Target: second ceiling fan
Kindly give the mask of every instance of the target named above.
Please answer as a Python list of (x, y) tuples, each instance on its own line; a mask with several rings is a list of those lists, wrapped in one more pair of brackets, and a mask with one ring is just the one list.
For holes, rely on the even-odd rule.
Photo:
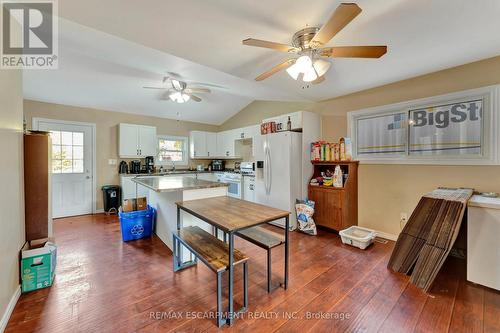
[(292, 39), (292, 45), (285, 44), (250, 38), (241, 41), (244, 45), (260, 47), (272, 49), (283, 52), (298, 54), (301, 57), (288, 59), (255, 78), (256, 81), (261, 81), (282, 70), (286, 69), (289, 75), (297, 81), (300, 77), (304, 82), (321, 83), (324, 79), (324, 75), (332, 64), (326, 59), (331, 58), (347, 57), (352, 58), (379, 58), (387, 52), (387, 46), (383, 45), (373, 46), (351, 46), (323, 47), (327, 43), (362, 11), (360, 7), (354, 3), (342, 3), (336, 9), (325, 24), (321, 28), (317, 27), (308, 27), (295, 33)]

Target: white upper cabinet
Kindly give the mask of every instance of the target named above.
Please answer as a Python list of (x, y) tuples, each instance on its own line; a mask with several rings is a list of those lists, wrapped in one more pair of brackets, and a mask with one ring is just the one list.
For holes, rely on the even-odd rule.
[(150, 156), (156, 156), (156, 128), (149, 126), (122, 123), (119, 126), (119, 154), (120, 158), (132, 158)]
[(208, 157), (207, 142), (206, 137), (207, 139), (207, 132), (199, 131), (191, 131), (189, 136), (190, 156), (192, 158), (199, 158)]
[(217, 148), (217, 133), (207, 132), (206, 133), (206, 145), (207, 157), (216, 157), (218, 153)]
[(237, 158), (235, 151), (235, 141), (237, 140), (253, 138), (257, 135), (260, 135), (260, 125), (255, 125), (242, 128), (225, 131), (217, 133), (201, 131), (190, 131), (190, 157), (194, 159), (206, 159), (219, 158), (226, 159)]
[(208, 158), (217, 157), (218, 154), (217, 149), (217, 133), (201, 131), (190, 131), (190, 158)]
[(218, 133), (217, 134), (217, 141), (218, 155), (223, 158), (235, 158), (235, 140), (238, 139), (239, 130), (230, 130)]
[(157, 156), (157, 135), (155, 127), (145, 126), (139, 126), (139, 150), (141, 156)]

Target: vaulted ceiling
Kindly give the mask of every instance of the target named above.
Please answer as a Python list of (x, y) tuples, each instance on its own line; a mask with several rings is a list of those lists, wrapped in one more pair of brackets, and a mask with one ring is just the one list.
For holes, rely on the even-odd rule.
[[(322, 0), (270, 0), (266, 1), (244, 0), (181, 0), (176, 1), (154, 0), (145, 1), (129, 0), (59, 0), (60, 25), (59, 30), (60, 65), (58, 70), (44, 71), (24, 71), (25, 97), (43, 101), (152, 115), (169, 118), (177, 118), (219, 125), (254, 100), (297, 101), (318, 101), (494, 56), (500, 54), (497, 33), (500, 29), (500, 0), (360, 0), (356, 2), (364, 11), (333, 39), (329, 45), (388, 45), (388, 53), (380, 59), (334, 59), (323, 84), (307, 87), (281, 72), (262, 82), (254, 82), (256, 76), (284, 60), (288, 55), (271, 50), (242, 46), (241, 39), (251, 37), (289, 44), (294, 32), (306, 26), (321, 26), (342, 1)], [(189, 79), (219, 85), (225, 88), (217, 88), (200, 103), (177, 104), (159, 99), (159, 92), (142, 89), (143, 85), (157, 85), (167, 72), (175, 72)]]

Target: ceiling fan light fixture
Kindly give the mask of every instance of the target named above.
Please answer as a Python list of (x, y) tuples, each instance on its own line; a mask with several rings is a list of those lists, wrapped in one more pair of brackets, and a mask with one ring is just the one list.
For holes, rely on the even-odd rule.
[(173, 101), (179, 103), (184, 103), (188, 101), (189, 101), (190, 97), (189, 95), (184, 93), (178, 92), (174, 92), (169, 94), (169, 98)]
[(295, 63), (294, 65), (293, 65), (286, 69), (287, 73), (295, 80), (297, 80), (300, 73), (298, 66), (297, 67)]
[(304, 73), (303, 77), (303, 81), (306, 82), (311, 82), (317, 79), (318, 77), (318, 75), (315, 70), (313, 66), (310, 66)]
[(314, 69), (316, 72), (318, 77), (322, 77), (329, 69), (331, 67), (331, 63), (325, 60), (321, 59), (318, 59), (314, 61), (313, 65)]

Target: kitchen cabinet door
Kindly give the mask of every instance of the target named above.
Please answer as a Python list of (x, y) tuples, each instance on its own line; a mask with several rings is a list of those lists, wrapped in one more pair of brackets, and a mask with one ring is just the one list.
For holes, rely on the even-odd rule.
[(208, 155), (206, 137), (206, 132), (200, 131), (191, 131), (190, 134), (190, 154), (191, 158), (194, 158), (207, 157)]
[(156, 157), (157, 153), (157, 143), (156, 128), (149, 126), (139, 126), (139, 155), (142, 157), (148, 156), (152, 156)]
[(136, 158), (139, 154), (139, 130), (137, 125), (131, 124), (119, 124), (119, 154), (120, 158)]
[(222, 156), (224, 157), (228, 157), (230, 158), (235, 156), (235, 140), (238, 138), (239, 132), (238, 130), (232, 130), (228, 131), (225, 131), (223, 137)]
[(215, 133), (210, 132), (206, 132), (206, 143), (207, 157), (214, 157), (218, 155), (217, 146), (217, 134)]

